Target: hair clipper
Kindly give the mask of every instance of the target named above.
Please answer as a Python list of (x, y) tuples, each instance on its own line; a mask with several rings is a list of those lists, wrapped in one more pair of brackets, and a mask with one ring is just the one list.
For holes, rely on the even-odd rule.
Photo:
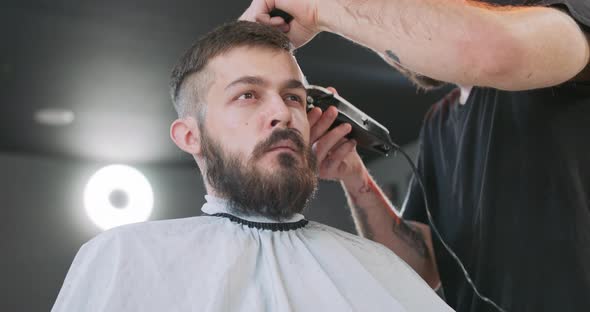
[(331, 106), (335, 106), (338, 111), (338, 115), (330, 130), (342, 123), (351, 123), (352, 129), (347, 137), (355, 140), (358, 146), (366, 150), (376, 152), (383, 155), (387, 155), (394, 150), (395, 145), (392, 141), (386, 128), (344, 99), (338, 95), (335, 95), (325, 88), (313, 85), (306, 86), (307, 92), (308, 111), (315, 107), (319, 107), (324, 111)]

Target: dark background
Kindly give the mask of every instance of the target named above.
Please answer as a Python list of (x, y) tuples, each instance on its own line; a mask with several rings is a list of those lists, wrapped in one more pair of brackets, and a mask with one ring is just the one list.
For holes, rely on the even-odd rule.
[[(0, 311), (48, 311), (52, 306), (71, 261), (80, 245), (100, 232), (86, 217), (82, 204), (82, 191), (91, 174), (104, 165), (122, 163), (141, 169), (153, 186), (155, 202), (151, 220), (199, 215), (205, 190), (193, 159), (181, 153), (168, 138), (169, 124), (176, 117), (166, 92), (169, 73), (178, 56), (198, 37), (221, 23), (237, 18), (249, 4), (248, 0), (216, 1), (189, 0), (21, 1), (1, 0), (0, 6)], [(424, 113), (448, 88), (427, 94), (418, 93), (413, 86), (371, 51), (332, 34), (320, 34), (316, 39), (296, 53), (300, 64), (310, 83), (336, 87), (341, 95), (386, 126), (397, 143), (404, 146), (416, 140)], [(322, 183), (318, 194), (306, 216), (353, 233), (354, 226), (338, 183)], [(397, 196), (393, 201), (397, 203), (405, 190), (395, 183), (405, 183), (409, 174), (394, 155), (387, 160), (367, 156), (366, 160), (385, 188)], [(75, 115), (74, 123), (66, 126), (53, 127), (37, 123), (33, 116), (42, 108), (70, 109)]]

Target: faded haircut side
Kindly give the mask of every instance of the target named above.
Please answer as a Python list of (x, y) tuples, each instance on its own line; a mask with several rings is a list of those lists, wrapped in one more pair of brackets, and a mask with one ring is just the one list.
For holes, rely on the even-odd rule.
[(206, 69), (207, 65), (211, 59), (238, 47), (263, 47), (286, 51), (292, 54), (294, 49), (287, 36), (277, 29), (257, 23), (245, 21), (234, 21), (216, 28), (202, 37), (189, 48), (178, 60), (171, 73), (169, 89), (171, 98), (178, 116), (183, 117), (196, 114), (197, 118), (202, 122), (204, 117), (206, 108), (204, 97), (214, 79), (214, 74)]

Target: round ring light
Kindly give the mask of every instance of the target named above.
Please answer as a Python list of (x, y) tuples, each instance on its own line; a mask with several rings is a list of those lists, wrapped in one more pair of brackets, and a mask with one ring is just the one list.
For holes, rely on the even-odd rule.
[(84, 203), (87, 214), (92, 221), (99, 227), (104, 230), (126, 224), (140, 222), (147, 220), (150, 216), (153, 208), (153, 194), (151, 186), (146, 177), (136, 169), (123, 165), (109, 165), (99, 170), (89, 179), (84, 192)]

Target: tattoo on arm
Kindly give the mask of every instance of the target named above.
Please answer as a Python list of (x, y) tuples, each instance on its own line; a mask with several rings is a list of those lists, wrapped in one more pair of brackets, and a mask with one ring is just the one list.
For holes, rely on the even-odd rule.
[[(373, 241), (375, 237), (368, 220), (368, 216), (366, 211), (363, 207), (358, 207), (357, 198), (351, 194), (348, 194), (349, 201), (349, 205), (354, 216), (356, 228), (358, 233), (362, 236)], [(369, 193), (372, 191), (369, 185), (365, 184), (357, 190), (360, 194), (364, 194)]]
[(420, 257), (425, 258), (429, 258), (429, 253), (423, 236), (421, 232), (410, 225), (407, 222), (403, 221), (398, 223), (394, 222), (392, 229), (395, 234), (409, 246), (413, 248)]
[(390, 50), (386, 50), (385, 52), (388, 58), (396, 65), (401, 66), (401, 63), (399, 57)]
[(407, 69), (402, 65), (400, 60), (399, 57), (390, 50), (386, 50), (385, 53), (386, 53), (387, 59), (385, 59), (389, 64), (400, 72), (404, 75), (410, 77), (418, 74), (411, 72), (411, 71)]

